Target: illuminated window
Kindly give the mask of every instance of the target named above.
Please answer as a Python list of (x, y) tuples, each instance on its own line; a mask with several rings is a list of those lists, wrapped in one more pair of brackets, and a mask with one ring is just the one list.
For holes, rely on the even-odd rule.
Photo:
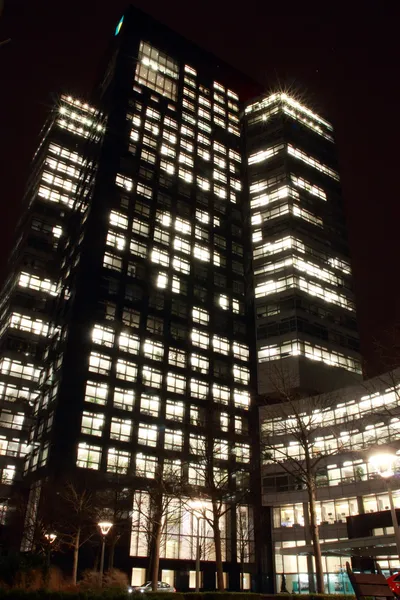
[(135, 80), (140, 84), (144, 85), (166, 97), (174, 101), (177, 101), (177, 81), (179, 77), (179, 69), (178, 64), (164, 53), (158, 50), (144, 41), (140, 42), (138, 62), (136, 68)]
[(159, 264), (166, 267), (169, 266), (169, 256), (168, 252), (157, 248), (153, 248), (151, 252), (151, 261), (157, 264)]
[(97, 436), (101, 436), (104, 423), (104, 414), (95, 413), (84, 411), (82, 415), (81, 428), (81, 432), (87, 434)]
[(185, 377), (176, 373), (168, 372), (167, 377), (167, 391), (173, 392), (181, 394), (185, 393), (186, 386), (186, 382)]
[(199, 322), (199, 323), (207, 325), (209, 320), (209, 316), (207, 311), (198, 307), (194, 307), (192, 310), (192, 315), (193, 321)]
[(183, 432), (179, 430), (170, 429), (166, 429), (165, 432), (164, 447), (165, 449), (178, 451), (182, 450), (183, 442)]
[(219, 295), (218, 303), (220, 307), (224, 310), (229, 310), (229, 300), (228, 296), (224, 295)]
[(183, 125), (182, 124), (180, 131), (181, 131), (181, 135), (192, 138), (194, 138), (195, 134), (193, 129), (187, 126)]
[(191, 379), (190, 382), (190, 392), (191, 396), (201, 399), (206, 399), (208, 394), (208, 386), (206, 382), (199, 380), (195, 379)]
[(230, 397), (230, 389), (226, 386), (214, 383), (212, 387), (212, 391), (213, 399), (216, 402), (221, 403), (226, 405), (229, 403)]
[(208, 249), (206, 247), (195, 244), (193, 249), (193, 253), (194, 257), (202, 261), (209, 262), (210, 260), (210, 253)]
[(160, 404), (160, 400), (158, 396), (155, 396), (146, 394), (142, 394), (140, 404), (140, 413), (145, 414), (155, 417), (157, 417), (159, 413)]
[(119, 379), (123, 379), (131, 381), (136, 380), (138, 368), (136, 364), (122, 359), (118, 359), (116, 365), (116, 377)]
[(22, 378), (33, 381), (39, 381), (40, 369), (35, 368), (33, 364), (23, 364), (17, 360), (11, 360), (7, 358), (0, 359), (0, 372), (5, 375), (9, 375), (15, 377)]
[[(189, 235), (191, 232), (192, 228), (190, 222), (181, 218), (177, 217), (175, 220), (175, 229), (181, 233)], [(180, 238), (175, 238), (178, 239)]]
[(145, 356), (154, 360), (163, 360), (164, 351), (162, 343), (158, 342), (148, 339), (146, 339), (144, 343), (144, 356)]
[(135, 255), (139, 257), (145, 258), (147, 255), (147, 246), (143, 243), (139, 242), (135, 240), (131, 240), (130, 245), (130, 252)]
[(183, 90), (183, 95), (195, 100), (196, 99), (196, 95), (194, 91), (190, 90), (188, 87), (184, 87)]
[(246, 384), (249, 382), (250, 376), (249, 369), (246, 368), (242, 366), (236, 365), (234, 365), (233, 368), (234, 380), (238, 382)]
[(88, 380), (86, 384), (85, 397), (85, 401), (88, 402), (95, 403), (103, 406), (106, 402), (108, 391), (108, 387), (106, 383), (91, 381)]
[(109, 374), (108, 373), (111, 367), (111, 358), (105, 355), (100, 354), (93, 351), (89, 356), (89, 371), (105, 374)]
[(186, 254), (190, 254), (191, 248), (190, 243), (186, 240), (183, 239), (179, 237), (175, 237), (173, 245), (175, 250), (182, 252)]
[(205, 484), (205, 476), (204, 467), (202, 471), (201, 468), (198, 464), (194, 463), (189, 463), (188, 474), (188, 483), (192, 485), (198, 485), (200, 486)]
[(216, 352), (227, 355), (229, 352), (229, 342), (227, 338), (219, 337), (221, 336), (214, 335), (212, 341), (213, 350)]
[(136, 455), (136, 475), (139, 476), (149, 478), (154, 478), (156, 473), (157, 461), (156, 457), (142, 454), (141, 452)]
[(116, 178), (116, 182), (117, 186), (122, 187), (128, 191), (132, 191), (133, 187), (133, 180), (121, 174), (117, 174)]
[(237, 342), (234, 342), (232, 346), (233, 350), (234, 357), (244, 361), (247, 361), (249, 358), (249, 349), (247, 345), (241, 344)]
[(98, 470), (100, 465), (101, 452), (101, 448), (97, 446), (90, 445), (83, 442), (78, 444), (77, 457), (77, 466), (83, 468)]
[(167, 287), (168, 283), (168, 277), (166, 273), (161, 272), (157, 275), (156, 286), (159, 288), (164, 289)]
[(209, 371), (209, 359), (203, 356), (196, 354), (192, 354), (190, 358), (190, 361), (192, 369), (204, 374), (207, 374)]
[(152, 189), (139, 182), (137, 185), (136, 189), (136, 193), (149, 199), (153, 198), (152, 197)]
[(174, 257), (172, 263), (173, 269), (182, 272), (186, 274), (190, 274), (190, 263), (187, 261), (179, 257)]
[(168, 142), (172, 144), (176, 144), (177, 142), (177, 136), (167, 130), (164, 130), (163, 133), (163, 138)]
[(202, 190), (206, 191), (210, 190), (210, 182), (206, 179), (202, 177), (198, 176), (197, 176), (196, 180), (198, 185)]
[(179, 278), (174, 275), (172, 278), (172, 287), (171, 285), (172, 292), (177, 294), (181, 293), (181, 282)]
[(154, 447), (157, 445), (157, 438), (158, 436), (157, 425), (153, 425), (145, 423), (139, 423), (138, 432), (138, 443), (141, 444)]
[[(145, 222), (135, 218), (132, 224), (132, 232), (137, 235), (141, 236), (148, 237), (149, 233), (149, 224)], [(132, 241), (131, 243), (131, 250), (132, 248)]]
[(166, 419), (175, 421), (179, 422), (183, 421), (184, 411), (184, 403), (180, 401), (176, 401), (168, 399), (166, 403)]
[(142, 371), (142, 379), (144, 384), (151, 387), (160, 388), (162, 383), (162, 373), (158, 370), (147, 366), (143, 366)]
[(242, 390), (237, 389), (235, 388), (233, 392), (233, 397), (235, 406), (240, 408), (244, 408), (246, 409), (249, 407), (250, 403), (250, 397), (249, 392)]
[(165, 144), (164, 144), (161, 146), (160, 153), (166, 156), (172, 157), (174, 158), (176, 154), (176, 149), (171, 146), (169, 146)]
[(199, 347), (207, 349), (209, 345), (209, 335), (204, 332), (196, 329), (192, 329), (191, 337), (192, 341), (192, 344)]
[(114, 331), (111, 329), (98, 324), (95, 324), (92, 330), (92, 341), (95, 343), (110, 347), (112, 347), (114, 343)]
[(292, 146), (293, 145), (288, 144), (287, 149), (288, 153), (298, 159), (310, 166), (323, 173), (331, 177), (337, 181), (339, 181), (339, 174), (333, 169), (325, 165), (313, 157), (307, 154), (301, 150)]
[(128, 218), (124, 215), (123, 214), (116, 211), (111, 211), (110, 214), (109, 220), (111, 225), (118, 227), (122, 229), (127, 229), (128, 225)]
[(125, 237), (119, 234), (117, 234), (113, 232), (108, 232), (106, 242), (106, 244), (119, 250), (123, 250), (125, 247), (126, 241)]
[(40, 319), (32, 319), (30, 316), (17, 313), (12, 313), (10, 317), (10, 327), (15, 328), (38, 335), (47, 336), (49, 331), (49, 325)]
[(133, 334), (130, 334), (126, 332), (122, 332), (119, 337), (119, 349), (123, 350), (132, 354), (138, 354), (140, 345), (139, 341), (139, 337)]
[(168, 364), (180, 367), (185, 367), (186, 363), (186, 357), (185, 352), (176, 348), (171, 348), (169, 349), (168, 358)]
[(109, 448), (107, 455), (107, 471), (120, 474), (127, 474), (129, 469), (131, 453), (129, 452), (114, 448)]
[(250, 460), (250, 447), (248, 444), (242, 443), (235, 443), (235, 447), (234, 449), (236, 457), (238, 461), (248, 463)]
[(187, 140), (183, 138), (181, 138), (180, 142), (180, 146), (184, 149), (189, 152), (193, 152), (194, 148), (192, 143)]
[(125, 410), (132, 411), (134, 404), (134, 393), (132, 390), (128, 390), (121, 388), (116, 387), (114, 391), (113, 402), (113, 406), (120, 409)]
[(229, 453), (229, 448), (228, 441), (221, 439), (216, 439), (214, 442), (214, 456), (219, 459), (226, 460), (228, 459)]
[(112, 417), (110, 431), (110, 439), (113, 439), (121, 441), (129, 441), (131, 436), (131, 430), (132, 424), (131, 420), (128, 420), (115, 417)]
[(18, 285), (21, 287), (27, 288), (38, 291), (42, 291), (53, 295), (57, 295), (57, 286), (48, 279), (42, 279), (35, 275), (24, 272), (22, 272), (19, 278)]
[(215, 195), (223, 199), (226, 199), (227, 197), (227, 190), (223, 187), (219, 185), (215, 184), (214, 184), (213, 188)]
[[(180, 478), (182, 471), (182, 462), (178, 459), (164, 459), (164, 471), (163, 469), (164, 476), (167, 480), (171, 478)], [(166, 581), (164, 573), (162, 575), (163, 581)]]
[[(190, 448), (190, 452), (193, 454), (204, 454), (206, 446), (206, 439), (204, 435), (196, 434), (190, 434), (189, 443)], [(199, 468), (201, 468), (200, 465)]]
[(170, 240), (170, 236), (169, 232), (166, 232), (156, 227), (154, 230), (153, 238), (154, 240), (155, 241), (165, 245), (169, 245)]

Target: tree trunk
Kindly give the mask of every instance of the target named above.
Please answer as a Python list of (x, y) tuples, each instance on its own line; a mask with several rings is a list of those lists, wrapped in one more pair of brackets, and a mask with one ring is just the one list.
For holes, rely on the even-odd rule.
[(153, 549), (154, 553), (153, 557), (152, 574), (152, 591), (157, 593), (158, 589), (159, 572), (160, 552), (161, 541), (162, 529), (161, 520), (155, 525), (154, 534), (154, 545)]
[(313, 544), (313, 550), (315, 561), (316, 580), (317, 588), (317, 593), (324, 594), (324, 590), (325, 592), (322, 558), (319, 535), (319, 530), (317, 522), (316, 509), (316, 493), (314, 480), (313, 479), (308, 482), (309, 505), (310, 517), (310, 531)]
[(76, 585), (77, 581), (78, 563), (79, 553), (80, 541), (80, 537), (81, 531), (79, 527), (78, 529), (75, 536), (73, 551), (73, 562), (72, 581), (73, 585)]
[(215, 550), (216, 562), (217, 584), (217, 590), (221, 592), (224, 591), (224, 583), (223, 572), (222, 557), (221, 538), (221, 534), (219, 526), (219, 514), (218, 509), (215, 502), (212, 500), (213, 514), (213, 529)]

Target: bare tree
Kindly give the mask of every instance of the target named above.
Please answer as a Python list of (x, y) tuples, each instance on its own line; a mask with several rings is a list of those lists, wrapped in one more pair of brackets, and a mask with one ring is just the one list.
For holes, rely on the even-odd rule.
[(73, 558), (72, 583), (76, 584), (77, 578), (79, 555), (79, 551), (82, 545), (86, 543), (95, 533), (94, 525), (97, 520), (97, 508), (95, 504), (93, 494), (85, 488), (81, 488), (71, 482), (67, 482), (60, 490), (58, 494), (59, 501), (58, 514), (58, 521), (57, 528), (61, 543), (73, 549)]
[[(218, 591), (224, 591), (222, 539), (221, 528), (223, 521), (231, 511), (235, 512), (235, 507), (248, 493), (247, 481), (242, 476), (242, 469), (236, 461), (228, 440), (217, 438), (213, 427), (209, 427), (208, 435), (198, 437), (191, 442), (191, 453), (196, 455), (196, 462), (190, 462), (188, 466), (189, 470), (189, 486), (187, 493), (189, 499), (186, 503), (191, 511), (196, 501), (195, 511), (206, 522), (213, 532)], [(236, 491), (232, 486), (230, 478), (238, 473)], [(227, 467), (228, 458), (231, 462), (229, 471)]]
[(254, 527), (253, 516), (250, 512), (250, 507), (247, 505), (238, 505), (236, 513), (237, 515), (236, 524), (237, 548), (240, 565), (240, 580), (241, 590), (244, 590), (244, 576), (245, 564), (249, 562), (253, 553), (254, 537)]
[(142, 489), (134, 492), (132, 528), (137, 530), (138, 534), (144, 534), (146, 541), (148, 555), (152, 557), (151, 566), (151, 578), (153, 592), (158, 589), (160, 555), (163, 541), (165, 542), (171, 528), (180, 523), (181, 515), (181, 503), (176, 501), (181, 497), (183, 487), (180, 473), (172, 470), (157, 468), (155, 478), (144, 485)]

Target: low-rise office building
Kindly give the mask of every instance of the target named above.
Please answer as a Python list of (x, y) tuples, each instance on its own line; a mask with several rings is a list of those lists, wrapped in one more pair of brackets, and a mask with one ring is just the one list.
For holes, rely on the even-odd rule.
[[(264, 457), (262, 472), (262, 506), (269, 507), (276, 587), (279, 591), (284, 574), (288, 591), (306, 592), (310, 589), (309, 572), (313, 569), (312, 546), (309, 531), (310, 516), (308, 490), (296, 476), (295, 461), (303, 461), (303, 451), (293, 435), (293, 425), (300, 417), (310, 431), (310, 443), (312, 458), (315, 462), (315, 478), (317, 489), (316, 517), (318, 522), (327, 591), (345, 593), (350, 591), (344, 564), (351, 558), (354, 568), (368, 571), (374, 568), (374, 560), (378, 561), (382, 569), (388, 572), (399, 568), (390, 512), (390, 502), (387, 484), (370, 463), (371, 456), (385, 451), (400, 456), (400, 421), (399, 416), (400, 370), (352, 387), (315, 397), (260, 407), (262, 450)], [(395, 475), (390, 479), (395, 507), (400, 510), (400, 481)]]

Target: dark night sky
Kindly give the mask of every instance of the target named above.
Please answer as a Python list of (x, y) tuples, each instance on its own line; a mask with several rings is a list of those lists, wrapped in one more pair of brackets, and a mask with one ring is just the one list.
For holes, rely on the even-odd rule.
[[(350, 0), (334, 2), (257, 2), (249, 0), (243, 3), (224, 0), (204, 0), (198, 3), (158, 0), (146, 2), (137, 0), (134, 4), (270, 88), (277, 84), (289, 86), (291, 90), (302, 89), (309, 103), (335, 124), (351, 244), (362, 348), (371, 372), (379, 366), (374, 351), (374, 339), (384, 339), (384, 331), (400, 321), (399, 240), (398, 225), (400, 214), (397, 175), (399, 171), (399, 60), (400, 40), (395, 2)], [(127, 0), (6, 0), (6, 6), (0, 22), (0, 41), (11, 36), (12, 42), (0, 48), (0, 267), (2, 271), (13, 237), (13, 228), (19, 213), (24, 184), (29, 171), (29, 163), (38, 141), (38, 135), (51, 102), (52, 93), (63, 90), (75, 94), (84, 94), (89, 91), (116, 23), (127, 4)]]

